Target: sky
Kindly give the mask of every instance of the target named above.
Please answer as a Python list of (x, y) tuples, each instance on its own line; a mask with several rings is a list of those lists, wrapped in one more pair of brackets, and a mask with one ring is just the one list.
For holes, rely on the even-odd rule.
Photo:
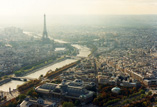
[(45, 14), (44, 13), (51, 15), (107, 15), (128, 14), (157, 14), (157, 0), (0, 0), (0, 16), (20, 16), (18, 15), (24, 16)]
[[(96, 23), (100, 20), (100, 16), (103, 15), (134, 15), (157, 14), (157, 0), (0, 0), (0, 25), (3, 26), (15, 26), (19, 25), (20, 26), (33, 25), (33, 24), (37, 26), (43, 24), (43, 15), (46, 14), (47, 18), (47, 25), (61, 24), (78, 23), (89, 23), (93, 22)], [(91, 17), (95, 15), (99, 17)], [(71, 16), (75, 16), (76, 17), (71, 17)]]

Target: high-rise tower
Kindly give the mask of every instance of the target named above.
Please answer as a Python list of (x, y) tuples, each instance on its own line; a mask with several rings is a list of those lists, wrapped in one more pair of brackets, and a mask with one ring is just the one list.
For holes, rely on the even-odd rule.
[(44, 26), (43, 35), (42, 39), (45, 40), (49, 39), (48, 38), (48, 35), (46, 27), (46, 15), (44, 13)]

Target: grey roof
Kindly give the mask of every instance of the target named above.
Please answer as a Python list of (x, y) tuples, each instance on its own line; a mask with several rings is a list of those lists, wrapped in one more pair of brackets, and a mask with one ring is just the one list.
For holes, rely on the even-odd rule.
[(70, 87), (72, 86), (68, 87), (67, 91), (68, 93), (68, 95), (74, 96), (78, 96), (88, 94), (88, 91), (85, 89), (78, 87)]
[[(93, 92), (91, 92), (82, 87), (75, 86), (71, 86), (66, 84), (51, 84), (47, 83), (37, 88), (36, 89), (37, 92), (46, 93), (54, 93), (52, 92), (57, 93), (63, 93), (67, 95), (67, 96), (78, 97), (78, 98), (82, 95), (84, 95), (88, 97), (89, 96), (93, 95)], [(50, 90), (51, 88), (51, 92)]]
[(54, 88), (58, 85), (56, 84), (51, 83), (47, 83), (42, 85), (38, 88), (41, 88), (51, 90), (56, 89)]

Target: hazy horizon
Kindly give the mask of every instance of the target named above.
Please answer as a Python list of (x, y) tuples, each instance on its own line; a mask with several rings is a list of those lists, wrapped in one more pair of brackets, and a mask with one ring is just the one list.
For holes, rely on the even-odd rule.
[[(118, 21), (118, 22), (122, 21), (122, 22), (130, 20), (133, 21), (137, 21), (137, 20), (141, 22), (141, 21), (145, 20), (156, 21), (157, 15), (157, 14), (153, 15), (52, 15), (46, 14), (46, 16), (47, 26), (54, 25), (86, 25), (91, 24), (89, 25), (96, 24), (106, 24), (103, 22), (110, 23), (107, 21), (114, 21), (112, 22)], [(27, 25), (25, 26), (34, 25), (43, 25), (43, 18), (44, 14), (40, 14), (42, 15), (32, 16), (15, 16), (9, 17), (1, 16), (1, 20), (0, 21), (1, 27), (4, 26), (17, 26), (21, 25), (22, 26)]]
[[(18, 24), (16, 25), (41, 24), (43, 23), (43, 14), (47, 14), (47, 21), (54, 24), (67, 23), (66, 21), (70, 22), (70, 20), (77, 20), (73, 22), (76, 22), (82, 20), (83, 23), (84, 21), (85, 20), (90, 20), (90, 16), (97, 16), (95, 20), (99, 20), (99, 15), (101, 20), (101, 16), (108, 15), (156, 15), (157, 13), (157, 1), (155, 0), (1, 0), (0, 7), (1, 7), (0, 12), (0, 18), (1, 16), (0, 24), (3, 25), (14, 25)], [(85, 19), (83, 19), (82, 16), (84, 17), (85, 15)]]

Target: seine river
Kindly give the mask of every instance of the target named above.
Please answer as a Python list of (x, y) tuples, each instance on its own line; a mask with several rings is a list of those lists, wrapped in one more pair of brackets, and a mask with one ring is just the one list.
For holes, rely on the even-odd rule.
[[(67, 59), (65, 60), (64, 60), (60, 62), (58, 62), (54, 64), (47, 66), (39, 70), (37, 70), (37, 71), (26, 76), (24, 77), (37, 78), (41, 75), (45, 75), (47, 72), (48, 71), (51, 69), (52, 70), (56, 70), (54, 69), (59, 68), (66, 65), (76, 61), (78, 60), (72, 59)], [(10, 90), (16, 89), (17, 86), (22, 84), (25, 83), (21, 81), (17, 81), (13, 80), (9, 82), (0, 86), (0, 91), (9, 91), (9, 87), (12, 89)], [(76, 56), (82, 57), (86, 57), (91, 53), (90, 49), (85, 46), (82, 46), (75, 44), (73, 45), (71, 45), (79, 49), (79, 54)]]

